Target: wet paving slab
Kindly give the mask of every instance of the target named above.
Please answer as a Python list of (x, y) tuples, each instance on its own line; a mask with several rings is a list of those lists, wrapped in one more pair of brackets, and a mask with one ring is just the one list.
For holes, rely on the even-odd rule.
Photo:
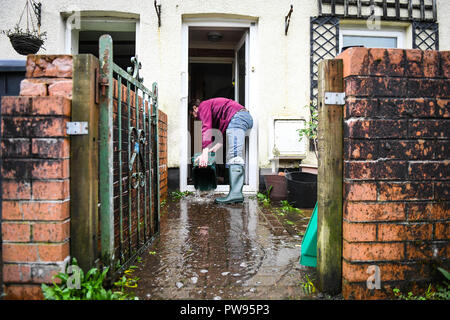
[(246, 197), (244, 203), (228, 205), (215, 204), (213, 195), (190, 195), (176, 201), (169, 200), (162, 211), (160, 225), (160, 234), (153, 245), (148, 248), (141, 257), (133, 276), (139, 278), (138, 287), (132, 291), (140, 300), (153, 299), (206, 299), (210, 300), (263, 299), (281, 300), (286, 299), (311, 299), (306, 296), (301, 284), (307, 274), (310, 278), (314, 277), (315, 269), (299, 265), (301, 237), (290, 234), (278, 224), (274, 226), (260, 208), (257, 200), (251, 197)]

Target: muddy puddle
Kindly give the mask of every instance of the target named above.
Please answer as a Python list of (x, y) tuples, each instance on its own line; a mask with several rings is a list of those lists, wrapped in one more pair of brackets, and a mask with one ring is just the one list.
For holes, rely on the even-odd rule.
[[(247, 196), (243, 204), (219, 205), (214, 203), (215, 196), (210, 194), (195, 194), (176, 199), (168, 199), (162, 211), (160, 235), (152, 246), (148, 248), (140, 258), (133, 273), (133, 277), (139, 278), (138, 285), (132, 292), (141, 299), (209, 299), (213, 300), (228, 299), (309, 299), (313, 296), (307, 296), (302, 285), (306, 278), (314, 279), (315, 268), (299, 266), (301, 236), (294, 231), (289, 233), (281, 222), (276, 223), (277, 217), (262, 209), (255, 198)], [(309, 219), (303, 219), (303, 229), (305, 229)]]

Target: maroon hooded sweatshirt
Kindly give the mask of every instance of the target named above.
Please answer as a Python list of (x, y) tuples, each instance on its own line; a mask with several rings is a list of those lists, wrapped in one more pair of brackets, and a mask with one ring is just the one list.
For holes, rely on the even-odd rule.
[(233, 100), (225, 98), (213, 98), (202, 102), (201, 102), (198, 108), (198, 117), (202, 122), (202, 149), (204, 149), (212, 143), (212, 138), (211, 129), (219, 129), (224, 137), (228, 125), (235, 113), (244, 108), (245, 107)]

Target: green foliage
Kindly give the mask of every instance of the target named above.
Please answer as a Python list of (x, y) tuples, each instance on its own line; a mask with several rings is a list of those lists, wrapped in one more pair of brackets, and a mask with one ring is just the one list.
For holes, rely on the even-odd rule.
[[(441, 284), (436, 285), (436, 289), (433, 289), (432, 285), (430, 284), (427, 289), (423, 295), (416, 295), (412, 292), (408, 292), (405, 296), (398, 288), (393, 289), (394, 294), (398, 299), (403, 300), (450, 300), (450, 284), (446, 281), (444, 281), (442, 286)], [(438, 267), (438, 270), (444, 275), (446, 279), (450, 281), (450, 273), (442, 268)]]
[(306, 124), (304, 128), (300, 129), (297, 130), (299, 134), (299, 140), (306, 138), (312, 140), (314, 144), (314, 147), (316, 158), (318, 158), (317, 149), (317, 141), (318, 119), (318, 112), (316, 107), (315, 107), (311, 102), (309, 106), (310, 112), (310, 118), (308, 122), (306, 122)]
[(315, 293), (316, 289), (313, 283), (309, 278), (307, 274), (306, 276), (305, 274), (306, 280), (305, 282), (301, 282), (300, 284), (305, 294), (309, 295), (313, 295), (311, 294)]
[(47, 33), (45, 32), (40, 33), (36, 30), (28, 30), (30, 29), (25, 30), (20, 27), (17, 25), (12, 29), (4, 30), (0, 31), (0, 34), (4, 34), (8, 37), (15, 36), (28, 36), (42, 41), (46, 40), (47, 36)]
[(263, 205), (267, 205), (266, 206), (270, 205), (271, 202), (270, 197), (270, 193), (272, 189), (272, 186), (268, 186), (270, 187), (267, 189), (265, 194), (263, 193), (258, 192), (257, 197), (259, 201), (263, 203)]
[(174, 200), (178, 200), (184, 197), (195, 194), (193, 192), (187, 191), (182, 192), (178, 190), (171, 192), (171, 196)]
[(286, 213), (293, 212), (295, 212), (301, 214), (302, 212), (301, 210), (293, 206), (286, 200), (282, 200), (281, 203), (282, 207), (281, 208), (282, 211)]
[[(82, 269), (78, 267), (77, 261), (74, 257), (72, 261), (72, 266), (76, 266), (79, 273), (78, 275), (68, 273), (68, 265), (64, 273), (61, 272), (53, 277), (60, 279), (61, 283), (57, 284), (53, 280), (53, 286), (49, 286), (45, 284), (41, 285), (45, 300), (126, 300), (130, 298), (129, 296), (119, 291), (108, 290), (103, 287), (103, 283), (110, 268), (105, 268), (102, 270), (95, 268), (90, 269), (87, 273), (84, 273)], [(74, 275), (79, 277), (79, 283), (73, 279)]]

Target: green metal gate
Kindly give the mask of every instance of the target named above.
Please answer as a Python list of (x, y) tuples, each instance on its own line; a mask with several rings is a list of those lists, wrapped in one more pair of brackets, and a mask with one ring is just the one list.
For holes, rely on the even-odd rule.
[(145, 87), (139, 73), (141, 66), (136, 57), (132, 58), (133, 67), (129, 67), (127, 73), (113, 62), (113, 43), (110, 35), (103, 35), (100, 39), (99, 53), (100, 71), (99, 79), (100, 87), (99, 97), (100, 105), (99, 128), (99, 156), (100, 240), (101, 261), (105, 264), (113, 267), (126, 266), (155, 238), (159, 231), (160, 202), (159, 183), (158, 104), (157, 84), (153, 83), (152, 90)]

